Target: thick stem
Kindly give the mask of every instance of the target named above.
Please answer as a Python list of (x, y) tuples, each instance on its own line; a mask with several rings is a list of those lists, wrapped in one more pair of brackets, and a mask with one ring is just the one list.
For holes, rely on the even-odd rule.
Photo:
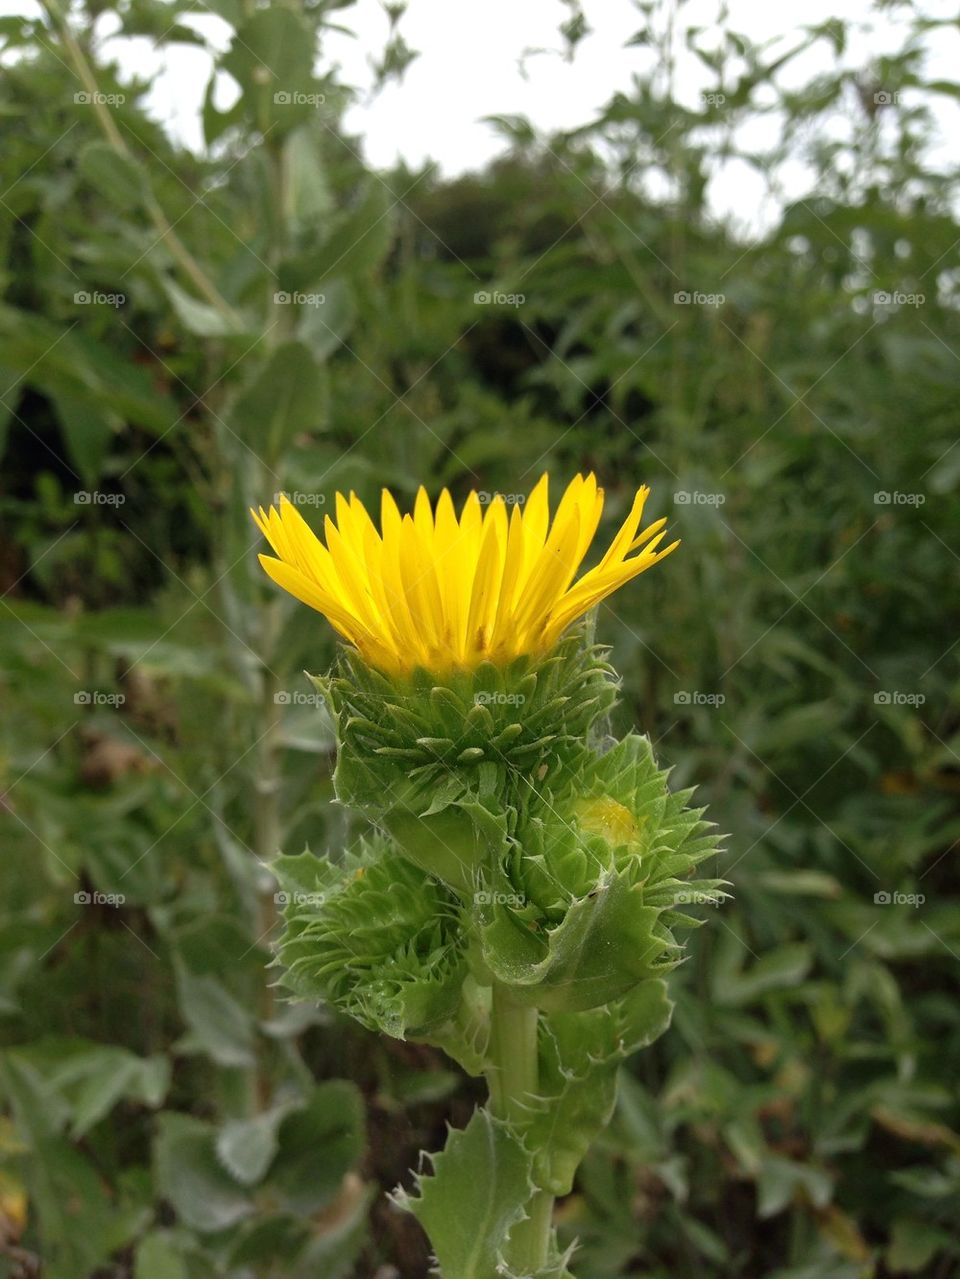
[[(496, 982), (493, 987), (490, 1053), (493, 1065), (488, 1075), (493, 1115), (508, 1121), (522, 1118), (526, 1099), (538, 1091), (538, 1010), (515, 1003), (505, 987)], [(528, 1218), (513, 1228), (506, 1258), (520, 1275), (535, 1275), (547, 1262), (554, 1197), (539, 1190), (526, 1206)]]
[(553, 1196), (540, 1189), (527, 1204), (528, 1218), (513, 1229), (508, 1250), (508, 1258), (521, 1274), (535, 1275), (547, 1263), (554, 1203)]
[[(255, 852), (261, 864), (272, 861), (281, 850), (282, 828), (279, 798), (281, 783), (281, 758), (280, 736), (282, 725), (282, 711), (277, 699), (278, 681), (269, 669), (263, 669), (261, 686), (260, 721), (264, 726), (257, 750), (257, 764), (254, 791)], [(269, 918), (274, 918), (271, 910)]]
[[(263, 610), (260, 649), (263, 658), (259, 722), (264, 726), (257, 750), (253, 793), (254, 851), (261, 866), (271, 862), (280, 851), (282, 840), (280, 793), (282, 778), (281, 753), (282, 705), (277, 701), (278, 680), (270, 668), (276, 650), (280, 601), (274, 600)], [(271, 1083), (268, 1065), (269, 1048), (265, 1040), (261, 1045), (256, 1076), (257, 1110), (267, 1110), (271, 1100)], [(269, 936), (277, 921), (277, 907), (271, 893), (260, 892), (257, 939)], [(274, 984), (267, 982), (262, 988), (260, 998), (260, 1017), (265, 1022), (271, 1021), (275, 1011)]]
[(493, 988), (491, 1032), (491, 1054), (494, 1065), (490, 1078), (492, 1109), (497, 1117), (509, 1120), (523, 1117), (522, 1101), (525, 1096), (536, 1092), (538, 1080), (537, 1047), (538, 1010), (517, 1003), (511, 998), (508, 989), (496, 982)]

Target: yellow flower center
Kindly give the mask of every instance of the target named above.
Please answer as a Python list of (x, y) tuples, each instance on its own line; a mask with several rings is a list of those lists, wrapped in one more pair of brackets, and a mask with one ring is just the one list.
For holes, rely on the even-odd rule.
[(638, 837), (640, 827), (629, 809), (609, 796), (579, 800), (574, 807), (579, 824), (586, 833), (600, 835), (613, 847), (617, 847), (628, 844)]

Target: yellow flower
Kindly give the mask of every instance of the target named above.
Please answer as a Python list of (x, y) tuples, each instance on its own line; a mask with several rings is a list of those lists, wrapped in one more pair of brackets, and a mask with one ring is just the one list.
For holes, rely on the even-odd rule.
[(388, 673), (403, 673), (421, 667), (435, 673), (474, 668), (485, 659), (503, 666), (519, 655), (548, 653), (566, 629), (602, 599), (670, 553), (679, 543), (658, 549), (666, 534), (664, 518), (637, 532), (649, 488), (639, 488), (629, 514), (599, 563), (574, 583), (575, 576), (597, 531), (605, 497), (593, 474), (573, 478), (550, 523), (547, 474), (543, 475), (524, 504), (516, 503), (509, 514), (503, 496), (495, 496), (484, 512), (479, 495), (471, 491), (458, 518), (448, 491), (443, 490), (434, 510), (423, 487), (418, 491), (413, 514), (401, 515), (390, 492), (383, 490), (379, 532), (356, 494), (336, 496), (336, 521), (325, 516), (325, 546), (284, 496), (277, 510), (250, 512), (278, 558), (260, 555), (260, 563), (275, 582), (305, 604), (321, 612), (370, 665)]
[[(602, 835), (611, 846), (619, 846), (624, 845), (636, 839), (639, 833), (640, 826), (633, 813), (625, 806), (610, 796), (603, 796), (598, 798), (580, 799), (574, 807), (580, 825), (588, 834)], [(647, 820), (644, 816), (641, 821)]]

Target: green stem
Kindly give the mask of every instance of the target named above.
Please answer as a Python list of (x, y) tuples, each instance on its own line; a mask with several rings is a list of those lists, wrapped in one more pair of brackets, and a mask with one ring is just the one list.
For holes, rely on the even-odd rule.
[(554, 1203), (553, 1195), (539, 1189), (527, 1205), (528, 1218), (513, 1229), (508, 1250), (509, 1259), (524, 1275), (528, 1270), (534, 1276), (547, 1262)]
[[(498, 983), (494, 983), (491, 1022), (490, 1056), (493, 1064), (488, 1076), (491, 1110), (496, 1117), (508, 1121), (520, 1119), (524, 1112), (524, 1102), (538, 1090), (538, 1010), (515, 1003), (507, 989)], [(526, 1206), (528, 1217), (512, 1230), (506, 1258), (521, 1275), (535, 1275), (547, 1262), (554, 1197), (543, 1191), (538, 1191)]]

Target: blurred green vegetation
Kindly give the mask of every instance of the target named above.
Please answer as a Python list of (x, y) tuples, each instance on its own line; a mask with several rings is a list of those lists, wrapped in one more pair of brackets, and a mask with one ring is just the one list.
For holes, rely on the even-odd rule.
[[(125, 34), (202, 44), (180, 0), (61, 7), (52, 0), (37, 19), (3, 17), (0, 359), (0, 618), (2, 892), (0, 957), (0, 1276), (116, 1279), (422, 1279), (429, 1263), (420, 1230), (382, 1195), (471, 1111), (476, 1092), (437, 1052), (371, 1037), (324, 1012), (277, 1003), (270, 984), (275, 885), (264, 865), (279, 848), (340, 849), (350, 818), (330, 804), (331, 730), (300, 672), (329, 663), (330, 628), (263, 581), (246, 508), (287, 490), (317, 527), (342, 489), (376, 503), (379, 488), (526, 493), (545, 468), (558, 488), (576, 469), (595, 469), (607, 489), (609, 532), (643, 480), (685, 544), (667, 564), (612, 600), (597, 622), (624, 678), (620, 719), (647, 730), (678, 784), (696, 783), (729, 841), (715, 872), (733, 880), (736, 899), (707, 916), (673, 982), (675, 1029), (626, 1072), (616, 1119), (559, 1211), (565, 1234), (582, 1239), (578, 1275), (807, 1279), (960, 1274), (960, 1013), (958, 601), (960, 335), (955, 172), (936, 160), (935, 105), (960, 97), (960, 83), (925, 78), (923, 42), (957, 40), (957, 25), (907, 7), (900, 54), (850, 71), (857, 33), (841, 18), (794, 33), (788, 51), (815, 51), (819, 73), (786, 89), (788, 59), (723, 26), (684, 34), (704, 66), (700, 105), (682, 106), (670, 55), (672, 6), (641, 4), (637, 80), (591, 123), (545, 140), (520, 118), (497, 119), (508, 153), (485, 173), (444, 183), (433, 170), (372, 172), (340, 121), (352, 91), (325, 70), (323, 35), (344, 5), (210, 5), (234, 30), (218, 71), (241, 90), (235, 108), (204, 107), (205, 154), (175, 146), (143, 109), (145, 90), (103, 59), (95, 25), (106, 16)], [(768, 232), (748, 239), (712, 216), (706, 193), (717, 164), (737, 161), (760, 173), (781, 210)], [(768, 151), (746, 150), (737, 128), (774, 114), (780, 129)], [(396, 10), (379, 75), (397, 76), (409, 60)], [(785, 171), (806, 193), (783, 198)]]

